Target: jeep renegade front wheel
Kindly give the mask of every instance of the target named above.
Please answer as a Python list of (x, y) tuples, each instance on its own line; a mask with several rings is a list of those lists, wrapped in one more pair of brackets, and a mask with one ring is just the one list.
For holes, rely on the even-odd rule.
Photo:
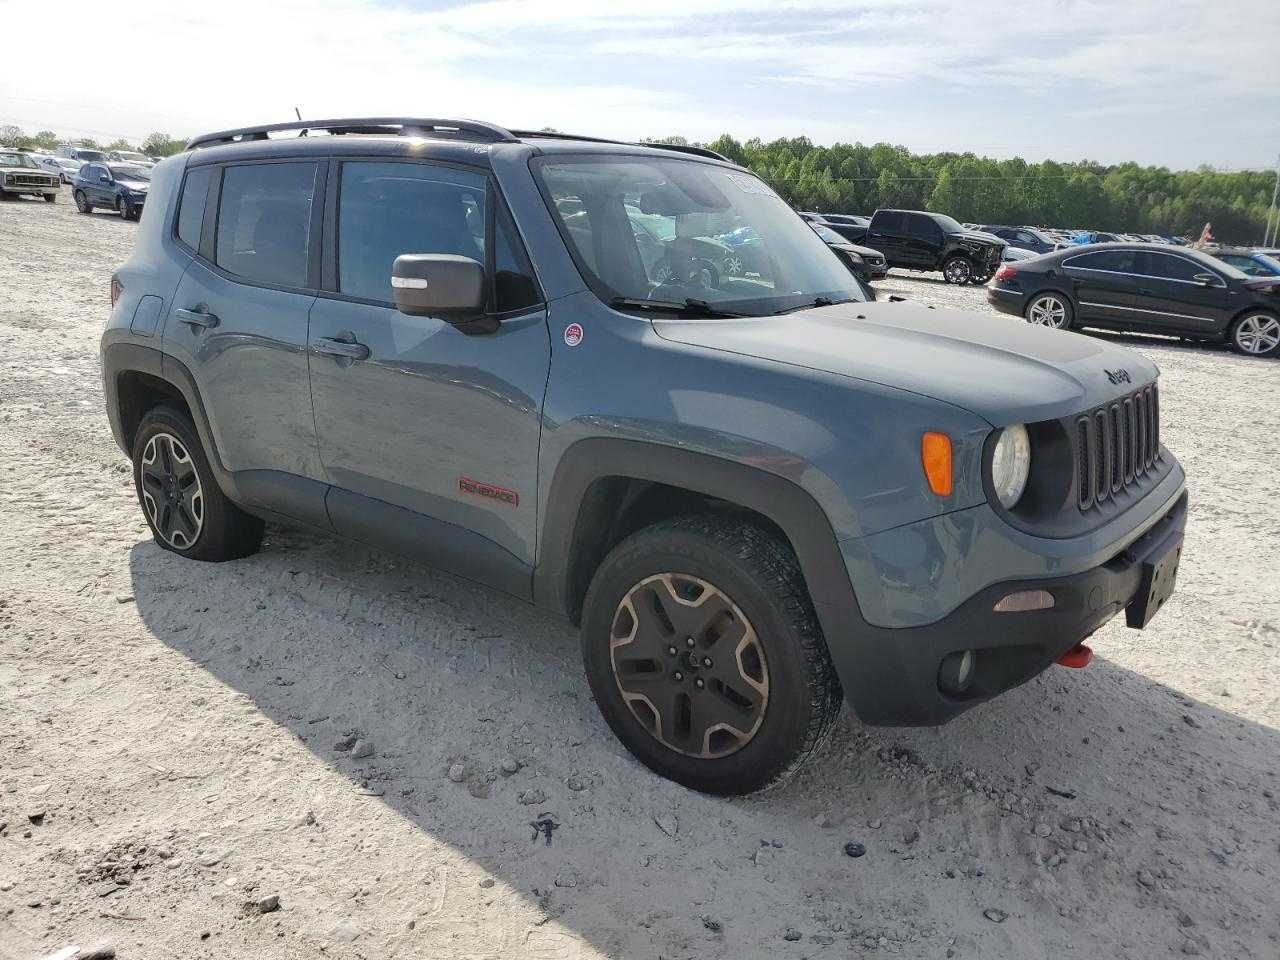
[(786, 779), (815, 750), (839, 712), (841, 692), (796, 561), (787, 545), (765, 530), (744, 521), (702, 515), (668, 521), (640, 531), (615, 548), (598, 568), (585, 600), (582, 624), (583, 661), (596, 703), (615, 734), (639, 760), (659, 774), (697, 790), (724, 795), (748, 793)]
[(262, 521), (243, 512), (224, 496), (217, 484), (193, 424), (184, 412), (172, 406), (156, 406), (144, 416), (135, 436), (133, 451), (135, 487), (146, 519), (157, 545), (186, 557), (208, 561), (225, 561), (250, 555), (259, 549), (263, 532)]

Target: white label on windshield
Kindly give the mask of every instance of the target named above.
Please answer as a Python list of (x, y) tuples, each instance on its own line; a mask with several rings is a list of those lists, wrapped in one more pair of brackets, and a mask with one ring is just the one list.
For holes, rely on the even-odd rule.
[(769, 196), (777, 198), (776, 194), (764, 183), (756, 177), (740, 174), (729, 174), (729, 179), (733, 182), (745, 193)]

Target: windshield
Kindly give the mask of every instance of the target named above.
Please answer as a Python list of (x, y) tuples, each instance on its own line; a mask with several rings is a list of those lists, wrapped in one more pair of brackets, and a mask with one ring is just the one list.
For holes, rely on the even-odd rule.
[(866, 299), (855, 278), (800, 217), (773, 191), (753, 175), (705, 163), (674, 158), (604, 155), (567, 158), (549, 157), (535, 162), (534, 168), (576, 260), (595, 292), (608, 302), (620, 299), (682, 303), (694, 299), (721, 311), (751, 315), (765, 315), (810, 305), (816, 300), (841, 301)]
[(140, 153), (128, 151), (118, 151), (117, 156), (122, 160), (147, 163), (147, 158)]
[(82, 161), (100, 161), (106, 159), (103, 152), (95, 150), (82, 149), (76, 151), (76, 158)]
[(965, 232), (965, 228), (958, 222), (949, 216), (941, 214), (930, 214), (936, 223), (941, 227), (944, 233), (950, 233)]
[(26, 153), (16, 152), (0, 152), (0, 166), (17, 167), (37, 167), (37, 165)]
[(110, 164), (109, 168), (112, 175), (113, 179), (120, 180), (150, 181), (150, 171), (145, 168), (133, 165)]

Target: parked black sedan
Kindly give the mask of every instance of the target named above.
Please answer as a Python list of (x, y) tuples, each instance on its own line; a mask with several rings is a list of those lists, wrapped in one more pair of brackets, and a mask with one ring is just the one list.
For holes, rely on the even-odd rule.
[(811, 227), (846, 266), (862, 283), (865, 292), (872, 292), (869, 286), (870, 280), (883, 278), (889, 273), (886, 258), (878, 251), (850, 243), (827, 224), (810, 223)]
[(1061, 250), (1020, 263), (1001, 266), (988, 289), (988, 301), (1000, 311), (1024, 316), (1029, 322), (1062, 329), (1079, 326), (1158, 333), (1202, 341), (1228, 342), (1238, 352), (1252, 356), (1272, 356), (1280, 352), (1280, 278), (1251, 278), (1229, 265), (1191, 248), (1172, 249), (1152, 244), (1094, 244)]
[(1022, 226), (984, 225), (977, 228), (982, 232), (991, 234), (1007, 242), (1010, 246), (1031, 251), (1038, 254), (1050, 252), (1064, 246), (1051, 236), (1038, 228)]

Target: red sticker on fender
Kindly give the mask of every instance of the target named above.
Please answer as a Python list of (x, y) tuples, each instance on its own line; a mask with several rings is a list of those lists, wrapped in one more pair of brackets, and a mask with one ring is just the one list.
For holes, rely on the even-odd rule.
[(582, 326), (575, 322), (570, 324), (565, 328), (564, 335), (564, 342), (571, 347), (575, 347), (581, 343), (584, 334)]

